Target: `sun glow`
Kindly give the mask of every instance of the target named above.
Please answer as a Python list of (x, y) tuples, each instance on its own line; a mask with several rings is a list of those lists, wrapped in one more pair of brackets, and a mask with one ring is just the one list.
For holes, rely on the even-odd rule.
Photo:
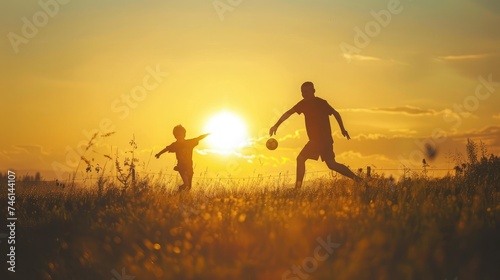
[(245, 145), (247, 134), (247, 129), (245, 124), (239, 116), (229, 112), (221, 112), (209, 119), (204, 130), (211, 134), (206, 138), (212, 148), (223, 151), (232, 151)]

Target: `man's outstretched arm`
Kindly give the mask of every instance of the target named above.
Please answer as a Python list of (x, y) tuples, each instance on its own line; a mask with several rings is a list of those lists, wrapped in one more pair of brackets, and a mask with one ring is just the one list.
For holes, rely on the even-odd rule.
[(269, 132), (270, 136), (275, 135), (277, 130), (281, 123), (282, 123), (287, 119), (293, 114), (295, 113), (295, 109), (293, 108), (284, 113), (280, 118), (275, 125), (271, 127)]
[(340, 115), (334, 108), (332, 113), (335, 118), (337, 121), (341, 130), (343, 136), (350, 140), (350, 137), (347, 131), (345, 130), (342, 119)]

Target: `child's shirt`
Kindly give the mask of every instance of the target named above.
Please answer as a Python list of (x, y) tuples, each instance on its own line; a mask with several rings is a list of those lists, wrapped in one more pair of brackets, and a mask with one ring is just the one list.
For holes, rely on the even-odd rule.
[(188, 139), (181, 141), (177, 141), (168, 146), (168, 152), (172, 153), (176, 153), (176, 157), (178, 162), (178, 166), (181, 168), (192, 168), (193, 163), (192, 156), (194, 147), (199, 144), (199, 139), (196, 138), (192, 139)]

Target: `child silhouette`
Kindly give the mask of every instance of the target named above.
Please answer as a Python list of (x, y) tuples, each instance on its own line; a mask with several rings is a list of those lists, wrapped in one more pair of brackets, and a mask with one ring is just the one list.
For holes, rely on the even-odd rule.
[(173, 131), (174, 137), (178, 140), (167, 146), (162, 150), (154, 156), (158, 159), (164, 152), (174, 153), (176, 154), (177, 164), (174, 168), (174, 170), (178, 171), (183, 181), (183, 185), (179, 186), (179, 191), (190, 190), (192, 185), (193, 171), (193, 163), (192, 156), (194, 147), (198, 145), (200, 140), (202, 140), (210, 134), (204, 134), (192, 139), (185, 139), (186, 134), (186, 130), (182, 125), (178, 125), (174, 127)]

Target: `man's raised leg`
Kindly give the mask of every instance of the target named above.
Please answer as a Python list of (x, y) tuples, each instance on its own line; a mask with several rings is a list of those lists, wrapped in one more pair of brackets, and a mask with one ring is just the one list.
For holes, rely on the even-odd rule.
[(357, 182), (362, 181), (362, 179), (358, 176), (353, 173), (349, 168), (342, 164), (337, 162), (334, 160), (329, 160), (325, 162), (329, 168), (330, 169), (335, 171), (339, 173), (356, 181)]

